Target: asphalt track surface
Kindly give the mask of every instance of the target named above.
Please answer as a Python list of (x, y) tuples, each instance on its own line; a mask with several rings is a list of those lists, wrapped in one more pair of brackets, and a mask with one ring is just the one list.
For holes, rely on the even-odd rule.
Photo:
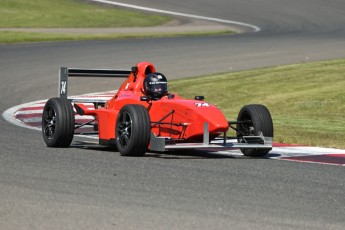
[[(96, 146), (85, 148), (83, 142), (77, 142), (69, 149), (47, 149), (39, 132), (14, 126), (0, 117), (0, 229), (188, 229), (192, 228), (205, 229), (344, 229), (345, 204), (344, 189), (345, 172), (343, 167), (263, 159), (235, 158), (211, 155), (206, 153), (150, 154), (142, 158), (126, 158), (106, 148)], [(208, 1), (204, 0), (164, 1), (135, 0), (123, 2), (181, 12), (244, 22), (256, 25), (262, 29), (259, 33), (247, 33), (238, 35), (191, 38), (135, 39), (127, 40), (45, 43), (10, 45), (0, 45), (1, 87), (0, 113), (17, 104), (53, 97), (57, 94), (57, 74), (59, 66), (98, 68), (127, 68), (139, 61), (148, 60), (156, 64), (157, 69), (166, 74), (170, 79), (218, 72), (233, 71), (273, 65), (340, 58), (345, 58), (345, 2), (338, 0), (323, 1), (319, 0), (263, 0), (259, 1), (221, 0)], [(104, 91), (115, 88), (119, 82), (85, 82), (79, 84), (72, 90), (76, 93)]]

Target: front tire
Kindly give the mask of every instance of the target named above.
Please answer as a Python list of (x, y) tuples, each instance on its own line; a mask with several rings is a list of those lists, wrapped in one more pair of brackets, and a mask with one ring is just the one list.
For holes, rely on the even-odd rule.
[(148, 148), (150, 137), (151, 128), (150, 125), (150, 118), (147, 109), (143, 106), (134, 104), (124, 105), (120, 111), (117, 118), (115, 130), (116, 138), (116, 145), (118, 150), (122, 156), (144, 156)]
[(46, 103), (43, 110), (42, 119), (42, 130), (43, 138), (45, 142), (48, 147), (66, 147), (70, 146), (73, 138), (75, 121), (74, 112), (71, 103), (67, 99), (55, 98), (50, 98)]
[[(256, 104), (248, 105), (243, 107), (240, 111), (238, 115), (237, 121), (239, 122), (236, 127), (237, 131), (237, 137), (239, 142), (241, 142), (243, 136), (258, 136), (262, 133), (263, 136), (268, 137), (273, 137), (273, 124), (271, 116), (269, 111), (264, 105)], [(255, 157), (261, 157), (267, 155), (271, 149), (241, 149), (242, 153), (246, 156)]]

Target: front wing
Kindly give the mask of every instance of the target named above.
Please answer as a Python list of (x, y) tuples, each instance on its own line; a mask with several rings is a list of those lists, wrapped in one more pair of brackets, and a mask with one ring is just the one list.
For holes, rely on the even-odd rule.
[(273, 137), (264, 137), (263, 135), (257, 136), (246, 136), (242, 137), (243, 143), (233, 142), (233, 139), (228, 138), (224, 135), (225, 137), (214, 140), (210, 142), (209, 139), (208, 124), (206, 121), (204, 124), (203, 139), (203, 143), (175, 143), (168, 137), (160, 137), (162, 136), (157, 137), (154, 133), (151, 133), (150, 146), (150, 151), (164, 152), (169, 150), (190, 149), (207, 149), (211, 148), (218, 149), (222, 148), (231, 149), (272, 149), (272, 145)]

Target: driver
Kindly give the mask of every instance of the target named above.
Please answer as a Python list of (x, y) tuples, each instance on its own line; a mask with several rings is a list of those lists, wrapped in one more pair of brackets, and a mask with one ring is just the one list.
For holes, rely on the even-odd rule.
[(168, 94), (167, 84), (167, 80), (166, 78), (163, 74), (156, 72), (152, 73), (147, 74), (144, 80), (144, 94), (150, 97), (154, 100), (156, 100), (160, 99)]

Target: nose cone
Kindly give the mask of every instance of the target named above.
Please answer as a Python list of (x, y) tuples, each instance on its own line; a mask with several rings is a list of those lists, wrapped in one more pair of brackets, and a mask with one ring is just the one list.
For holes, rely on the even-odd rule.
[(202, 141), (204, 130), (204, 122), (208, 123), (209, 138), (212, 139), (227, 131), (229, 127), (227, 120), (221, 111), (215, 106), (204, 101), (176, 99), (169, 99), (165, 100), (160, 100), (152, 102), (152, 106), (150, 108), (150, 114), (151, 122), (161, 121), (166, 124), (157, 125), (151, 130), (158, 136), (168, 136), (179, 140), (192, 141)]
[(200, 118), (198, 118), (202, 123), (207, 122), (209, 125), (209, 131), (210, 133), (214, 132), (219, 133), (225, 132), (227, 131), (229, 127), (228, 122), (224, 115), (217, 107), (206, 102), (202, 102), (196, 101), (194, 103), (196, 106), (194, 110), (194, 111), (197, 115)]

